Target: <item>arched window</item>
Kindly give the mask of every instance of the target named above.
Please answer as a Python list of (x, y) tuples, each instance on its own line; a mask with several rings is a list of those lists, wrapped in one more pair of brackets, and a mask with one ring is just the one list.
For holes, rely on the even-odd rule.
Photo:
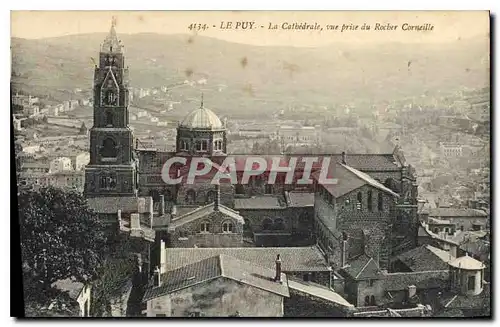
[(105, 125), (108, 126), (113, 126), (113, 113), (111, 111), (107, 111), (106, 114)]
[(362, 194), (363, 193), (359, 192), (357, 194), (357, 210), (361, 210), (362, 208)]
[(370, 298), (370, 304), (371, 306), (375, 306), (376, 304), (375, 298), (373, 294)]
[(367, 194), (367, 208), (369, 212), (372, 212), (373, 207), (372, 206), (372, 192), (370, 189)]
[(270, 230), (272, 226), (273, 223), (271, 219), (267, 218), (263, 220), (262, 225), (262, 229), (265, 230)]
[(180, 146), (181, 150), (187, 151), (189, 150), (188, 143), (186, 140), (181, 140), (180, 142)]
[(365, 296), (364, 305), (365, 306), (369, 306), (370, 304), (370, 298), (369, 296)]
[(201, 221), (200, 228), (200, 232), (203, 233), (209, 233), (210, 231), (210, 221), (206, 220), (202, 222)]
[(200, 151), (207, 151), (208, 149), (208, 141), (206, 140), (202, 140), (201, 142), (201, 146)]
[(381, 212), (383, 211), (383, 195), (380, 191), (378, 194), (378, 211)]
[(250, 222), (249, 220), (245, 218), (244, 221), (244, 225), (243, 227), (245, 231), (251, 231), (251, 227)]
[(285, 225), (283, 219), (279, 218), (277, 219), (275, 219), (274, 224), (274, 229), (277, 230), (285, 230)]
[(199, 140), (195, 142), (195, 147), (196, 151), (201, 151), (201, 140), (200, 142)]
[(196, 199), (196, 192), (192, 189), (190, 189), (186, 192), (185, 201), (188, 204), (194, 204)]
[(117, 156), (117, 151), (116, 144), (114, 140), (110, 138), (105, 138), (102, 144), (101, 151), (101, 156), (105, 158), (116, 158)]
[(215, 201), (216, 193), (215, 191), (211, 190), (207, 193), (206, 198), (206, 203), (211, 203)]
[(222, 232), (225, 233), (233, 233), (234, 231), (233, 227), (233, 223), (230, 221), (224, 221), (222, 225)]

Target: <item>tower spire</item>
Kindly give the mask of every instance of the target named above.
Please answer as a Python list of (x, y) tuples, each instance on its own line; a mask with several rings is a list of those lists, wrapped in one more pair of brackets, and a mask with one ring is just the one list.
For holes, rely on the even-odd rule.
[(204, 106), (204, 94), (202, 91), (201, 96), (201, 107), (199, 108), (203, 108)]
[(117, 34), (115, 29), (116, 23), (116, 18), (117, 17), (113, 16), (111, 22), (111, 27), (109, 33), (105, 39), (102, 46), (101, 51), (104, 52), (121, 52), (121, 45), (119, 40), (118, 39)]

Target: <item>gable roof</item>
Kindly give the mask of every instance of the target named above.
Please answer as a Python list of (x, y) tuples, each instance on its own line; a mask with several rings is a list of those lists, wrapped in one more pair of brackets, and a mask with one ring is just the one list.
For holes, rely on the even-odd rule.
[(151, 287), (147, 289), (142, 300), (147, 301), (173, 292), (218, 278), (223, 277), (285, 297), (289, 297), (286, 275), (282, 274), (282, 282), (274, 282), (275, 270), (265, 268), (225, 255), (220, 254), (184, 266), (174, 270), (168, 271), (162, 275), (162, 285), (158, 287)]
[[(190, 212), (178, 217), (174, 218), (171, 222), (169, 229), (174, 229), (183, 225), (190, 222), (207, 217), (209, 215), (215, 212), (214, 203), (212, 203), (196, 209)], [(219, 203), (218, 211), (224, 215), (231, 218), (236, 220), (244, 225), (244, 220), (242, 216), (238, 212), (220, 204)]]
[(384, 192), (396, 197), (399, 197), (399, 195), (374, 179), (365, 173), (343, 164), (337, 163), (331, 170), (328, 175), (328, 177), (332, 177), (336, 179), (336, 183), (322, 183), (318, 180), (322, 172), (318, 171), (311, 174), (313, 178), (319, 182), (327, 191), (335, 197), (339, 197), (363, 186), (367, 184)]
[(346, 273), (352, 278), (357, 280), (377, 278), (381, 278), (382, 274), (376, 262), (370, 257), (365, 254), (363, 254), (358, 257), (350, 262), (347, 267), (341, 269)]
[(277, 255), (280, 255), (282, 263), (282, 271), (287, 272), (320, 271), (331, 271), (321, 251), (315, 246), (309, 247), (259, 247), (237, 248), (167, 248), (165, 252), (166, 256), (165, 260), (166, 264), (166, 270), (176, 269), (189, 264), (220, 254), (231, 256), (240, 260), (254, 263), (270, 269), (275, 269), (275, 260)]
[(439, 207), (441, 208), (436, 208), (430, 209), (429, 213), (429, 217), (487, 217), (487, 213), (482, 210), (467, 208), (445, 208)]
[(412, 249), (397, 256), (397, 258), (413, 271), (445, 270), (448, 269), (448, 262), (451, 260), (456, 259), (448, 253), (448, 252), (440, 249), (429, 245), (422, 245), (422, 246)]
[(344, 307), (355, 307), (346, 300), (340, 295), (334, 291), (325, 286), (316, 283), (300, 281), (296, 279), (288, 279), (288, 285), (290, 289), (315, 297), (332, 302)]

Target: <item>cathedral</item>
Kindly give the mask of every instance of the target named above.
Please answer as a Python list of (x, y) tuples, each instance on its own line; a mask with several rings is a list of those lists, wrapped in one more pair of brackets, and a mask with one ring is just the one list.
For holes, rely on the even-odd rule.
[[(94, 70), (94, 124), (90, 131), (90, 162), (86, 168), (84, 193), (90, 206), (105, 220), (111, 223), (118, 223), (119, 229), (153, 244), (163, 240), (172, 248), (274, 247), (318, 246), (332, 266), (340, 268), (350, 259), (365, 253), (377, 259), (381, 267), (387, 267), (388, 256), (415, 246), (417, 234), (417, 198), (415, 173), (407, 163), (400, 148), (396, 147), (392, 153), (380, 154), (334, 154), (330, 156), (336, 164), (339, 185), (324, 186), (318, 181), (310, 185), (284, 184), (284, 176), (279, 176), (274, 184), (266, 184), (268, 170), (261, 176), (254, 176), (246, 183), (212, 185), (210, 181), (201, 179), (192, 184), (167, 185), (161, 175), (163, 164), (171, 157), (204, 157), (219, 165), (227, 155), (226, 123), (220, 120), (216, 113), (206, 107), (203, 101), (177, 125), (176, 151), (166, 152), (140, 148), (129, 125), (129, 79), (123, 48), (113, 25), (100, 50), (99, 63)], [(245, 168), (237, 164), (237, 175), (241, 176)], [(173, 174), (180, 176), (186, 172), (179, 167)], [(344, 254), (347, 245), (352, 254)]]

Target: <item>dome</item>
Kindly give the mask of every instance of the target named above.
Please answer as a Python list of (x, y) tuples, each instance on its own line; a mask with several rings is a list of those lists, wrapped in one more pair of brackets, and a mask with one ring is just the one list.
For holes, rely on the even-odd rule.
[(223, 124), (219, 118), (214, 112), (206, 108), (202, 107), (195, 110), (188, 114), (184, 119), (180, 125), (182, 127), (193, 129), (223, 129)]
[(480, 270), (485, 268), (485, 266), (479, 261), (473, 258), (466, 255), (449, 262), (449, 264), (453, 267), (466, 270)]

